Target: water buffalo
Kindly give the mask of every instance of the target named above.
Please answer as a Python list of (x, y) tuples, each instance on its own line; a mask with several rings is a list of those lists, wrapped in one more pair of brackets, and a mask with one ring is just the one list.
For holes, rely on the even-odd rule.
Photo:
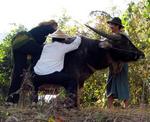
[[(65, 72), (69, 74), (77, 80), (78, 82), (79, 89), (83, 87), (84, 83), (84, 82), (89, 76), (93, 74), (95, 70), (100, 70), (108, 67), (112, 62), (113, 61), (120, 61), (125, 62), (136, 61), (142, 57), (144, 57), (144, 53), (139, 50), (130, 42), (129, 45), (130, 43), (129, 47), (132, 47), (131, 50), (126, 50), (117, 48), (113, 48), (113, 46), (110, 48), (106, 49), (102, 48), (99, 46), (102, 42), (98, 40), (90, 39), (82, 36), (81, 39), (81, 44), (79, 48), (77, 50), (67, 53), (65, 57), (65, 62), (63, 72)], [(36, 94), (38, 89), (39, 88), (36, 88)], [(79, 106), (79, 101), (78, 104)], [(41, 83), (40, 85), (42, 85)]]

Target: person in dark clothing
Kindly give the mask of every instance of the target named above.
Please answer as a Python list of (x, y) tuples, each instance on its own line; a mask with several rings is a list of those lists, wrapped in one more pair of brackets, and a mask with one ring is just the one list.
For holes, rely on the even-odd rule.
[(48, 34), (52, 33), (57, 30), (57, 24), (54, 20), (50, 20), (50, 21), (41, 23), (36, 27), (27, 32), (21, 32), (17, 34), (14, 38), (12, 42), (12, 46), (13, 62), (13, 69), (11, 79), (11, 84), (9, 89), (7, 101), (5, 102), (18, 103), (19, 98), (19, 94), (17, 92), (20, 88), (22, 83), (23, 77), (23, 71), (25, 68), (26, 70), (28, 66), (27, 63), (27, 58), (29, 54), (31, 57), (31, 69), (29, 70), (33, 71), (33, 68), (40, 57), (43, 47), (43, 43), (44, 43)]

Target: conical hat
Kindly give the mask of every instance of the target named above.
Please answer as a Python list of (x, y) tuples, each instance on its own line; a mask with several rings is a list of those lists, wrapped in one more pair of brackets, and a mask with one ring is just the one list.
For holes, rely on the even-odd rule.
[(58, 30), (51, 34), (49, 35), (53, 38), (69, 38), (69, 36), (60, 30), (58, 28)]

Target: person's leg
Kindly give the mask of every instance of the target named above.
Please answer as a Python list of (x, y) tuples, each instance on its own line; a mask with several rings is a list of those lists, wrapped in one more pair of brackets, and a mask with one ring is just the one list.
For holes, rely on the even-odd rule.
[(19, 99), (19, 95), (18, 93), (14, 93), (16, 92), (20, 89), (23, 78), (23, 69), (27, 68), (26, 67), (26, 55), (20, 53), (14, 52), (14, 63), (11, 79), (11, 84), (9, 89), (7, 102), (10, 102), (17, 103)]
[(112, 95), (108, 97), (108, 106), (107, 104), (108, 108), (112, 108), (114, 100), (113, 96)]
[(20, 87), (22, 82), (23, 76), (21, 76), (23, 72), (24, 71), (22, 70), (27, 68), (27, 55), (30, 54), (32, 55), (30, 56), (34, 55), (32, 54), (37, 55), (38, 58), (35, 58), (34, 65), (35, 63), (38, 59), (40, 56), (42, 50), (42, 46), (41, 46), (36, 43), (32, 41), (29, 41), (29, 42), (25, 44), (20, 48), (18, 49), (13, 52), (14, 60), (14, 64), (11, 80), (11, 84), (9, 90), (9, 94), (8, 92), (9, 98), (8, 96), (7, 102), (12, 102), (17, 103), (19, 98), (19, 95), (18, 94), (14, 94), (12, 98), (11, 94), (17, 91)]
[(40, 45), (35, 42), (30, 42), (26, 45), (28, 50), (27, 51), (31, 56), (31, 65), (30, 69), (33, 73), (33, 69), (37, 62), (40, 58), (43, 47), (43, 46)]
[(39, 59), (40, 59), (41, 53), (36, 53), (38, 54), (32, 54), (31, 63), (30, 71), (33, 72), (34, 72), (34, 69), (33, 69)]
[(124, 108), (128, 108), (128, 100), (124, 100)]
[[(26, 63), (28, 64), (28, 67), (26, 68), (30, 68), (29, 71), (30, 69), (30, 73), (34, 74), (33, 69), (33, 68), (40, 57), (42, 50), (43, 47), (35, 42), (31, 41), (29, 41), (29, 42), (22, 46), (19, 50), (20, 53), (25, 54), (26, 54), (26, 56), (30, 55), (31, 57), (30, 61)], [(33, 77), (32, 80), (34, 86), (33, 101), (36, 102), (38, 101), (38, 88), (40, 85), (36, 78), (35, 76), (35, 80)]]
[(20, 52), (26, 54), (26, 55), (30, 55), (31, 57), (31, 63), (30, 61), (31, 65), (30, 63), (31, 68), (30, 68), (32, 72), (33, 70), (33, 68), (37, 62), (40, 57), (43, 47), (44, 46), (42, 46), (35, 42), (31, 41), (28, 42), (22, 46), (19, 50)]

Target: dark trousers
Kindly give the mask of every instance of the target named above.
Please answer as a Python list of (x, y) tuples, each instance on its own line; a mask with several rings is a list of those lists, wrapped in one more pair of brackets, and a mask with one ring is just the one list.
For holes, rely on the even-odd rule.
[(33, 83), (36, 91), (37, 90), (38, 90), (39, 87), (44, 84), (51, 84), (60, 85), (64, 87), (68, 93), (76, 94), (77, 88), (77, 81), (68, 74), (63, 72), (57, 72), (47, 75), (35, 75), (33, 79)]
[(77, 98), (76, 99), (77, 95), (77, 81), (72, 77), (68, 74), (63, 72), (57, 72), (47, 75), (35, 75), (33, 79), (33, 83), (35, 88), (36, 93), (37, 92), (39, 87), (40, 86), (44, 84), (52, 84), (59, 85), (63, 86), (66, 90), (69, 97), (75, 101), (75, 105), (76, 104)]
[(23, 71), (25, 68), (26, 70), (28, 66), (27, 63), (27, 56), (29, 53), (32, 57), (31, 62), (32, 66), (31, 64), (31, 70), (33, 70), (33, 68), (36, 63), (40, 57), (42, 51), (42, 47), (36, 43), (31, 41), (27, 43), (18, 49), (14, 50), (13, 51), (13, 59), (14, 57), (13, 65), (13, 69), (11, 79), (11, 84), (9, 89), (7, 102), (10, 102), (17, 103), (19, 99), (19, 94), (14, 92), (20, 89), (22, 83), (23, 77)]

